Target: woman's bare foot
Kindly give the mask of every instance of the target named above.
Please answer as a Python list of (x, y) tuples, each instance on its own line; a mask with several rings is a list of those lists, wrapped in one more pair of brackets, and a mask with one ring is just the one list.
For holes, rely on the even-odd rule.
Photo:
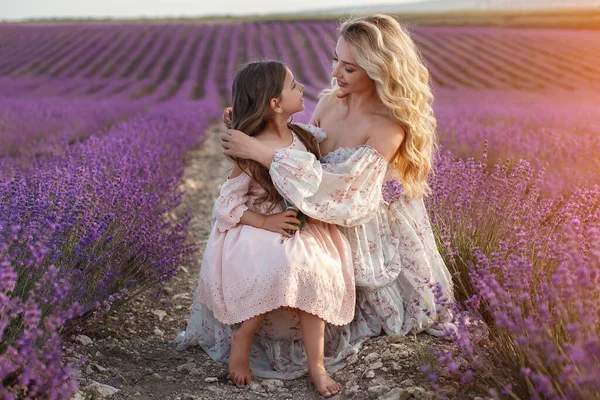
[(229, 366), (229, 378), (238, 386), (243, 386), (252, 383), (252, 376), (249, 367), (249, 354), (252, 340), (252, 336), (248, 337), (237, 330), (233, 334), (231, 340), (231, 346)]
[(314, 384), (317, 390), (324, 398), (328, 398), (336, 395), (341, 389), (341, 385), (337, 382), (333, 380), (327, 372), (324, 367), (320, 366), (309, 370), (309, 377), (310, 381)]

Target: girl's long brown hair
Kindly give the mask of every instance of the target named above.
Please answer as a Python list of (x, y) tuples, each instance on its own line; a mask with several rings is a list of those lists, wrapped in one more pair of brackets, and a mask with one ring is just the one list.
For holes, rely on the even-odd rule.
[[(265, 129), (267, 122), (273, 117), (269, 104), (271, 99), (280, 98), (283, 90), (286, 73), (286, 66), (280, 61), (269, 60), (252, 62), (246, 64), (237, 72), (233, 82), (232, 93), (233, 100), (232, 109), (232, 128), (243, 132), (250, 136), (255, 136)], [(243, 159), (231, 158), (237, 165), (264, 189), (265, 194), (256, 200), (256, 204), (267, 202), (272, 204), (267, 211), (271, 212), (283, 199), (275, 187), (269, 174), (269, 170), (256, 161)], [(318, 144), (312, 135), (308, 132), (296, 125), (288, 124), (289, 128), (296, 134), (307, 150), (319, 157), (319, 149)]]

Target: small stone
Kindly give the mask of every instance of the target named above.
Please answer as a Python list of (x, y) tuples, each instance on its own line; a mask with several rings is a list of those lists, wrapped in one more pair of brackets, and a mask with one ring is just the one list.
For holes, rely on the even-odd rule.
[(260, 384), (256, 382), (254, 382), (249, 385), (249, 390), (257, 392), (263, 392), (264, 390)]
[(190, 376), (191, 375), (197, 376), (204, 375), (204, 370), (200, 368), (192, 368), (189, 372)]
[(187, 363), (180, 365), (175, 369), (179, 372), (188, 372), (188, 373), (195, 368), (196, 368), (196, 364), (194, 363)]
[(87, 365), (85, 371), (87, 375), (93, 375), (95, 371), (93, 369), (91, 365)]
[(369, 379), (371, 379), (375, 377), (375, 372), (372, 370), (370, 370), (366, 372), (365, 377)]
[(391, 360), (395, 358), (391, 351), (388, 349), (386, 349), (381, 355), (381, 357), (380, 357), (382, 361), (387, 361)]
[(106, 372), (108, 369), (99, 365), (100, 364), (92, 364), (92, 366), (96, 371), (101, 372)]
[(356, 353), (348, 358), (347, 363), (348, 365), (352, 365), (356, 363), (358, 360), (358, 356)]
[(162, 376), (159, 374), (155, 372), (150, 375), (155, 379), (162, 379)]
[(424, 388), (414, 386), (406, 388), (401, 388), (399, 396), (399, 400), (409, 400), (407, 399), (425, 400), (429, 399), (433, 396), (427, 394)]
[(393, 360), (391, 364), (392, 370), (396, 371), (400, 371), (402, 368), (400, 364), (394, 361)]
[(388, 336), (388, 342), (391, 343), (401, 343), (407, 340), (406, 336), (402, 335), (390, 335), (392, 336)]
[(389, 387), (382, 385), (375, 385), (377, 386), (372, 386), (368, 388), (368, 392), (374, 394), (378, 396), (381, 395), (386, 392), (389, 391)]
[(414, 381), (411, 379), (408, 379), (404, 380), (399, 384), (403, 387), (407, 387), (414, 386)]
[(154, 335), (161, 337), (165, 336), (164, 335), (164, 331), (163, 331), (157, 327), (154, 327), (154, 332), (153, 330)]
[(190, 297), (189, 293), (185, 293), (179, 293), (174, 295), (173, 298), (174, 300), (181, 299), (189, 299)]
[(350, 387), (345, 391), (345, 392), (347, 396), (354, 396), (358, 394), (360, 389), (359, 385), (354, 385)]
[(165, 311), (157, 309), (153, 310), (152, 309), (151, 313), (157, 316), (160, 322), (161, 321), (162, 321), (165, 316), (167, 315)]
[(400, 388), (395, 388), (378, 397), (378, 400), (398, 400), (400, 397), (402, 389)]
[(261, 382), (262, 385), (267, 385), (272, 384), (278, 387), (282, 387), (284, 386), (284, 382), (282, 380), (276, 379), (266, 379)]
[(85, 335), (76, 335), (74, 339), (76, 342), (84, 346), (87, 346), (93, 343), (93, 342), (91, 338)]
[(376, 352), (374, 352), (369, 354), (364, 358), (364, 362), (367, 363), (371, 363), (378, 359), (379, 358), (379, 354)]
[(410, 355), (408, 351), (404, 350), (402, 351), (400, 351), (397, 356), (400, 358), (409, 358)]
[(277, 391), (279, 387), (283, 387), (283, 382), (279, 380), (275, 379), (266, 379), (261, 382), (261, 385), (266, 388), (268, 392), (275, 392)]
[(120, 390), (111, 386), (98, 383), (99, 382), (94, 382), (83, 389), (88, 393), (97, 396), (101, 398), (106, 398), (111, 397), (119, 392)]
[(137, 391), (139, 392), (135, 392), (134, 395), (136, 397), (141, 397), (141, 392)]
[(216, 377), (207, 377), (203, 380), (207, 383), (214, 383), (218, 382), (218, 378)]
[(369, 366), (367, 369), (370, 370), (375, 370), (380, 368), (383, 367), (383, 363), (380, 361), (378, 361), (370, 365)]
[(85, 394), (83, 392), (79, 391), (75, 393), (71, 399), (72, 400), (85, 400)]
[(456, 396), (457, 394), (457, 389), (452, 386), (448, 385), (445, 385), (438, 390), (439, 395), (449, 397), (451, 398)]

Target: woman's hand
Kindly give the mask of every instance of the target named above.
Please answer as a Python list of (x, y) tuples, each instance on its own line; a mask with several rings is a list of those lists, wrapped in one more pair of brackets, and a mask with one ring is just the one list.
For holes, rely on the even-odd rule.
[(232, 125), (231, 126), (232, 107), (226, 107), (223, 111), (222, 120), (227, 129), (231, 129)]
[(221, 135), (221, 144), (224, 150), (224, 155), (257, 161), (267, 168), (269, 168), (275, 153), (273, 149), (265, 145), (255, 138), (249, 136), (239, 130), (229, 129)]
[(294, 232), (298, 230), (298, 226), (300, 225), (300, 221), (296, 217), (296, 212), (292, 210), (289, 210), (284, 212), (264, 216), (265, 220), (262, 229), (282, 234), (286, 237), (290, 237), (293, 235), (285, 230), (289, 230)]

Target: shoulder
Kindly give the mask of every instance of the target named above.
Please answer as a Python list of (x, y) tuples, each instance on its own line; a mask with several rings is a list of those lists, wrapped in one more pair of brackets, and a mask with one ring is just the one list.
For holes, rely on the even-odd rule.
[(316, 107), (313, 113), (313, 117), (309, 123), (314, 125), (319, 126), (319, 122), (324, 114), (333, 106), (338, 99), (332, 91), (327, 88), (320, 93), (318, 97), (319, 99)]
[(264, 145), (269, 147), (273, 149), (275, 149), (281, 146), (281, 144), (278, 139), (275, 138), (270, 135), (263, 135), (259, 134), (259, 135), (254, 136), (254, 138)]
[(404, 139), (405, 135), (405, 131), (402, 125), (397, 121), (388, 116), (382, 115), (374, 115), (370, 122), (369, 133), (369, 137), (366, 144), (372, 146), (390, 161), (394, 158)]

